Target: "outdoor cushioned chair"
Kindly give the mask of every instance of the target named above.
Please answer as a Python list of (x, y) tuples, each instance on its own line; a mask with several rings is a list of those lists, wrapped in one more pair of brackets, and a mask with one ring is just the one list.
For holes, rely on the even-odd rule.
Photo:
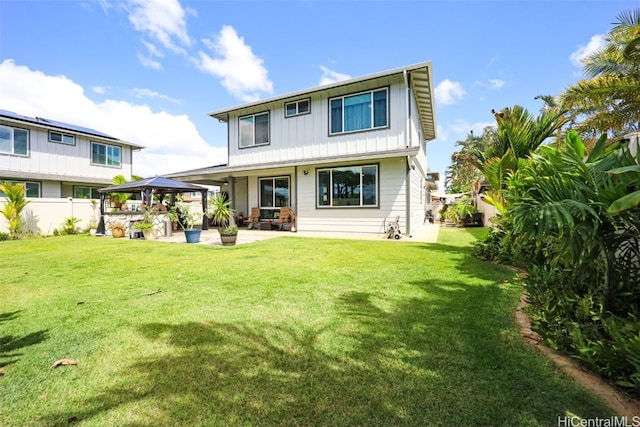
[(251, 208), (251, 213), (249, 217), (250, 218), (245, 219), (244, 222), (247, 226), (248, 229), (257, 228), (259, 227), (260, 217), (260, 208), (258, 207), (254, 207), (256, 208)]
[(284, 207), (280, 209), (280, 213), (278, 219), (273, 220), (272, 223), (273, 224), (277, 226), (279, 230), (283, 230), (285, 224), (291, 224), (291, 223), (293, 219), (293, 211), (288, 207)]

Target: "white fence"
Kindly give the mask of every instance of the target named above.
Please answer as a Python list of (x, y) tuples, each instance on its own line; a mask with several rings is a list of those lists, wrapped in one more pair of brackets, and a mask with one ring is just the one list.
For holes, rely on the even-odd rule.
[(491, 219), (496, 216), (498, 211), (494, 206), (487, 203), (481, 198), (477, 196), (477, 208), (479, 212), (483, 213), (483, 225), (487, 227), (491, 227), (492, 225)]
[[(70, 217), (79, 218), (81, 221), (77, 223), (77, 228), (81, 230), (88, 229), (91, 219), (99, 220), (100, 215), (99, 204), (96, 200), (95, 207), (89, 199), (59, 198), (32, 198), (22, 212), (21, 216), (23, 221), (23, 231), (48, 235), (53, 234), (54, 229), (61, 230), (66, 219)], [(8, 232), (8, 221), (0, 214), (0, 232)], [(6, 198), (0, 198), (0, 210), (6, 203)]]

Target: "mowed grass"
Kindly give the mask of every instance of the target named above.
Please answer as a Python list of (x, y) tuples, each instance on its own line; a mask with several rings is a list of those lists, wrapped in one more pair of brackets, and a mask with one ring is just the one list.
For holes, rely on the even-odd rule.
[[(0, 364), (5, 375), (0, 378), (0, 426), (80, 425), (85, 426), (276, 426), (389, 426), (410, 425), (537, 426), (558, 425), (558, 417), (573, 415), (589, 418), (612, 416), (610, 409), (562, 374), (540, 354), (526, 346), (517, 331), (513, 318), (521, 286), (512, 271), (473, 258), (470, 244), (482, 230), (441, 229), (439, 244), (317, 239), (284, 236), (279, 238), (230, 248), (79, 236), (1, 242), (0, 247)], [(75, 358), (79, 365), (50, 368), (54, 360)]]

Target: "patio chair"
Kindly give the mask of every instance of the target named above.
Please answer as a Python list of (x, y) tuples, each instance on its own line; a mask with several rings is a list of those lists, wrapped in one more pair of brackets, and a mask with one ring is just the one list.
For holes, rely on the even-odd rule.
[(288, 207), (284, 207), (280, 209), (280, 213), (278, 219), (273, 219), (272, 224), (277, 226), (279, 230), (283, 230), (286, 224), (291, 224), (294, 215), (292, 210)]
[(248, 229), (257, 228), (258, 228), (260, 220), (260, 207), (251, 208), (251, 210), (250, 217), (244, 220), (244, 224), (246, 224)]

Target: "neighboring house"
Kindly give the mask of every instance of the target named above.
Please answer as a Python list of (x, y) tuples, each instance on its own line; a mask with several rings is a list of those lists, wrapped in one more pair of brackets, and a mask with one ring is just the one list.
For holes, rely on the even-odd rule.
[(99, 199), (98, 189), (112, 184), (113, 177), (120, 174), (130, 179), (132, 172), (132, 151), (142, 149), (141, 146), (123, 141), (95, 130), (42, 118), (25, 116), (4, 110), (0, 110), (0, 181), (24, 182), (29, 198), (90, 198)]
[(259, 207), (262, 221), (277, 218), (280, 208), (289, 206), (295, 211), (297, 231), (314, 231), (384, 233), (385, 223), (399, 215), (402, 232), (408, 233), (424, 223), (426, 207), (430, 204), (427, 163), (426, 142), (436, 138), (436, 130), (431, 62), (417, 64), (296, 92), (209, 113), (211, 117), (227, 124), (228, 144), (228, 164), (169, 174), (174, 179), (208, 185), (218, 185), (229, 195), (237, 213), (247, 215), (253, 207)]

